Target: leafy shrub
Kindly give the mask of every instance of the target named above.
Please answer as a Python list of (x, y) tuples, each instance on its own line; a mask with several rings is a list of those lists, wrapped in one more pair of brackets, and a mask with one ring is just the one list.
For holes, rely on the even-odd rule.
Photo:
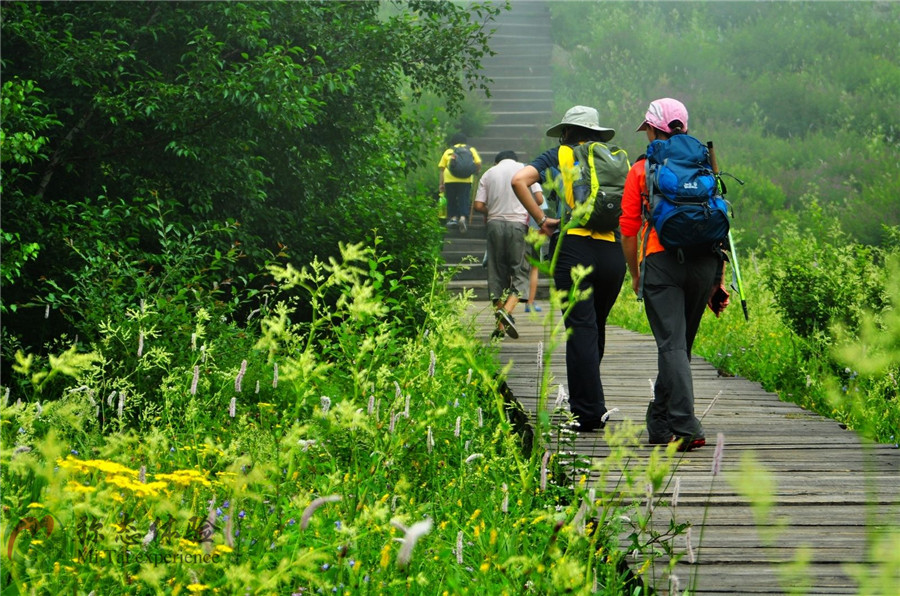
[[(885, 305), (878, 250), (854, 243), (836, 221), (823, 220), (820, 228), (801, 231), (794, 224), (786, 223), (780, 226), (774, 240), (769, 247), (765, 282), (772, 292), (779, 310), (788, 325), (802, 338), (826, 345), (831, 343), (831, 327), (836, 324), (843, 324), (852, 332), (858, 330), (863, 312), (867, 309), (880, 311)], [(818, 208), (813, 202), (809, 209)]]

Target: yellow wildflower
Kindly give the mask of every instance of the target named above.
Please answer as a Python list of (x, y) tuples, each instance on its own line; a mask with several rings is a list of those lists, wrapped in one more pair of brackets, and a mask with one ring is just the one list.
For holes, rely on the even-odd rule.
[(103, 460), (80, 460), (69, 455), (63, 460), (58, 460), (57, 463), (62, 468), (86, 473), (95, 470), (109, 474), (130, 475), (136, 477), (138, 472), (115, 462)]
[(481, 564), (480, 569), (482, 573), (486, 573), (490, 568), (490, 563), (486, 561)]
[(150, 496), (154, 496), (158, 495), (160, 491), (165, 489), (168, 485), (164, 482), (156, 482), (144, 483), (138, 482), (126, 477), (117, 475), (106, 478), (107, 482), (114, 485), (128, 490), (140, 497)]
[(86, 486), (76, 482), (70, 480), (66, 486), (67, 491), (78, 493), (88, 493), (96, 491), (96, 487), (90, 486)]
[(169, 474), (156, 474), (156, 479), (164, 481), (168, 481), (181, 486), (186, 487), (195, 482), (204, 486), (211, 486), (210, 481), (206, 478), (204, 474), (196, 470), (177, 470)]
[(192, 593), (201, 593), (209, 589), (209, 586), (202, 584), (190, 584), (187, 586), (187, 590)]
[(472, 514), (470, 518), (470, 522), (475, 520), (481, 513), (481, 511), (480, 509), (476, 509)]
[(385, 544), (381, 551), (380, 566), (383, 568), (387, 568), (390, 563), (390, 543)]
[(40, 503), (36, 502), (32, 502), (26, 507), (30, 509), (39, 508), (44, 508), (44, 505)]

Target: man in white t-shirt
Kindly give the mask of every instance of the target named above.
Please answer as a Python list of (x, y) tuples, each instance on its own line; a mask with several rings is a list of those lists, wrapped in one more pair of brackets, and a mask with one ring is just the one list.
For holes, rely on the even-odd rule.
[[(487, 215), (486, 231), (488, 260), (487, 267), (489, 297), (496, 308), (497, 328), (494, 337), (506, 334), (515, 339), (519, 336), (512, 315), (521, 295), (527, 300), (529, 296), (529, 284), (530, 264), (527, 259), (529, 248), (525, 240), (529, 215), (512, 190), (511, 181), (514, 174), (524, 167), (513, 151), (502, 151), (497, 154), (494, 165), (481, 176), (475, 198), (474, 209)], [(538, 182), (529, 187), (538, 205), (543, 204), (543, 192)]]

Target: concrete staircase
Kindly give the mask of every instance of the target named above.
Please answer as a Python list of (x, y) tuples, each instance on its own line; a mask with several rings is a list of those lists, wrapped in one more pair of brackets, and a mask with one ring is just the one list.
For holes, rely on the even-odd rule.
[[(545, 1), (513, 0), (510, 11), (504, 11), (490, 27), (496, 30), (492, 37), (491, 48), (497, 54), (483, 58), (483, 71), (492, 81), (491, 96), (483, 98), (493, 118), (481, 137), (469, 138), (469, 143), (477, 149), (483, 160), (482, 172), (491, 166), (497, 153), (504, 150), (514, 150), (522, 162), (528, 163), (538, 154), (546, 129), (555, 124), (555, 120), (550, 61), (552, 50), (551, 27), (548, 7)], [(481, 263), (486, 245), (483, 215), (475, 212), (466, 234), (460, 234), (456, 227), (447, 231), (443, 252), (446, 266), (458, 268), (450, 288), (461, 291), (471, 288), (477, 300), (487, 300), (487, 274)], [(548, 280), (541, 276), (536, 299), (545, 300), (548, 294)]]

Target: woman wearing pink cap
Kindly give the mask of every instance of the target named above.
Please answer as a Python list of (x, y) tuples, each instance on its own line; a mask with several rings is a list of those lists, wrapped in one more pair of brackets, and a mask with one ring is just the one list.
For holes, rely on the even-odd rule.
[[(713, 289), (718, 287), (723, 265), (721, 255), (707, 246), (688, 249), (667, 250), (662, 246), (652, 225), (642, 216), (648, 200), (645, 159), (642, 155), (630, 169), (625, 184), (620, 221), (623, 249), (635, 293), (643, 296), (648, 319), (658, 347), (658, 374), (654, 388), (654, 399), (648, 407), (646, 421), (650, 444), (663, 444), (680, 440), (679, 449), (685, 452), (705, 445), (705, 433), (694, 411), (694, 394), (690, 364), (692, 344)], [(668, 97), (651, 102), (638, 131), (645, 131), (649, 142), (663, 140), (688, 131), (688, 112), (680, 101)], [(642, 289), (640, 258), (644, 259)], [(639, 252), (639, 238), (644, 241)]]

